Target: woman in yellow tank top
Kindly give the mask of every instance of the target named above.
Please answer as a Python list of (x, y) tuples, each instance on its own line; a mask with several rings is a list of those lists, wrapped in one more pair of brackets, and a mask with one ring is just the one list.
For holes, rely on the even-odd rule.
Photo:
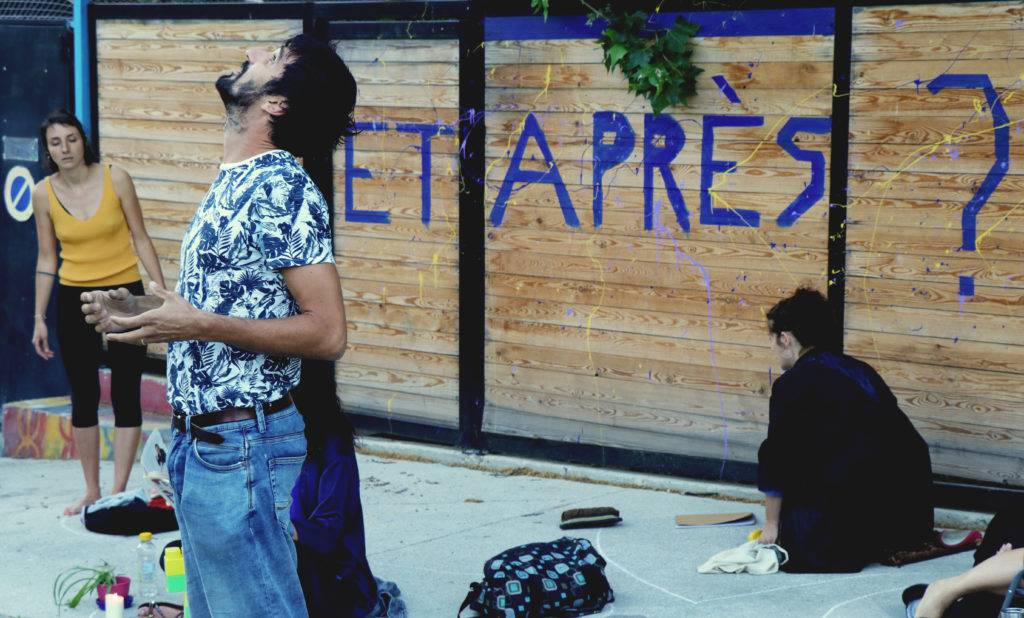
[[(62, 360), (71, 387), (73, 436), (86, 481), (86, 495), (65, 509), (65, 515), (73, 515), (100, 498), (98, 405), (100, 396), (99, 369), (103, 353), (101, 335), (83, 319), (80, 296), (84, 291), (126, 288), (133, 294), (144, 294), (137, 262), (141, 261), (151, 279), (163, 287), (165, 283), (153, 244), (145, 229), (131, 176), (119, 168), (98, 164), (77, 118), (62, 109), (51, 113), (40, 126), (40, 137), (46, 148), (43, 167), (53, 173), (36, 186), (32, 199), (38, 243), (33, 344), (38, 355), (46, 360), (53, 359), (45, 314), (55, 279), (59, 279), (57, 294), (57, 334)], [(140, 381), (146, 348), (108, 341), (107, 363), (111, 369), (111, 396), (115, 419), (115, 476), (112, 489), (115, 494), (125, 490), (141, 435)], [(61, 264), (58, 271), (57, 243), (60, 247)]]

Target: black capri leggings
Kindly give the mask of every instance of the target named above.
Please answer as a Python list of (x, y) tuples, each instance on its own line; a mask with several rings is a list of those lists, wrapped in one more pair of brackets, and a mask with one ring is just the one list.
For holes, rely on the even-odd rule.
[(142, 368), (147, 352), (145, 346), (108, 342), (107, 355), (103, 354), (102, 339), (93, 326), (86, 323), (81, 308), (80, 293), (92, 290), (104, 291), (124, 287), (135, 295), (144, 295), (144, 289), (140, 280), (129, 284), (120, 286), (78, 287), (58, 285), (57, 304), (57, 335), (61, 357), (71, 388), (72, 410), (72, 426), (81, 428), (96, 426), (98, 422), (98, 410), (100, 395), (99, 370), (102, 360), (111, 370), (111, 395), (116, 427), (141, 427), (140, 387)]

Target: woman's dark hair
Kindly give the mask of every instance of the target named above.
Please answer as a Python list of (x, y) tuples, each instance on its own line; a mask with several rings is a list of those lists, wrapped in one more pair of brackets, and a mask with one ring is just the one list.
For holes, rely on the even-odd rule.
[(355, 430), (344, 411), (341, 401), (335, 394), (335, 380), (333, 363), (305, 358), (302, 362), (300, 384), (291, 392), (296, 406), (304, 420), (307, 445), (307, 457), (317, 460), (322, 459), (328, 436), (335, 435), (346, 449), (354, 446)]
[(98, 158), (93, 150), (82, 125), (77, 117), (64, 109), (57, 109), (50, 113), (40, 124), (39, 135), (39, 141), (41, 149), (41, 164), (45, 172), (57, 172), (57, 167), (49, 153), (48, 142), (46, 135), (48, 129), (52, 126), (57, 124), (74, 127), (79, 133), (84, 147), (84, 160), (87, 166), (97, 162)]
[(837, 331), (832, 310), (826, 298), (819, 291), (806, 287), (800, 287), (789, 297), (781, 300), (768, 311), (767, 316), (769, 331), (776, 335), (786, 331), (791, 332), (803, 347), (813, 347), (821, 349), (834, 349), (837, 345)]
[(330, 45), (307, 34), (300, 34), (285, 42), (282, 51), (286, 58), (286, 65), (282, 75), (265, 85), (264, 94), (283, 96), (287, 101), (287, 109), (283, 115), (272, 117), (270, 138), (274, 145), (298, 156), (304, 156), (328, 149), (332, 151), (339, 145), (342, 139), (355, 133), (354, 112), (357, 89), (355, 79), (346, 65)]

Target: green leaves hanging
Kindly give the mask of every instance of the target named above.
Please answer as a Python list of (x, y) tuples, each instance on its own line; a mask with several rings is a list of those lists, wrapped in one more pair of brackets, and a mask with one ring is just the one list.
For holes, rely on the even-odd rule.
[[(622, 13), (613, 11), (610, 6), (598, 11), (584, 0), (580, 1), (590, 10), (589, 23), (601, 18), (608, 23), (599, 39), (604, 55), (604, 64), (608, 72), (616, 68), (627, 78), (629, 91), (648, 100), (655, 115), (669, 107), (685, 103), (696, 94), (696, 78), (704, 70), (692, 65), (693, 41), (699, 26), (679, 16), (670, 29), (653, 29), (649, 27), (650, 16), (645, 12)], [(530, 0), (534, 13), (542, 11), (547, 19), (549, 0)]]

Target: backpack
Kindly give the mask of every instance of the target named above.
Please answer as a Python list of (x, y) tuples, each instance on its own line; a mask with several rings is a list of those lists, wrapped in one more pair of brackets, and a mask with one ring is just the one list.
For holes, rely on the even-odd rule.
[(606, 604), (614, 601), (613, 592), (604, 574), (605, 561), (587, 539), (564, 537), (553, 542), (528, 544), (509, 549), (493, 557), (484, 564), (484, 580), (470, 584), (470, 591), (459, 610), (458, 618), (557, 618), (581, 616), (600, 612)]

